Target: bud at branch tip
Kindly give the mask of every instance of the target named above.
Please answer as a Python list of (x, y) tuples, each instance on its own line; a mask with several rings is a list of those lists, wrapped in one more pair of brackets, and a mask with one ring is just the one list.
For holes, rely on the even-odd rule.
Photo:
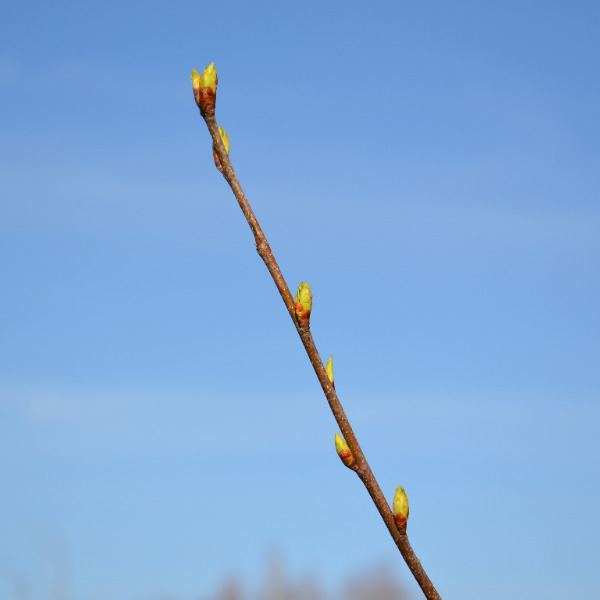
[(194, 68), (191, 77), (195, 100), (201, 112), (202, 116), (208, 115), (213, 116), (215, 109), (216, 95), (218, 79), (214, 63), (212, 63), (205, 68), (201, 75)]

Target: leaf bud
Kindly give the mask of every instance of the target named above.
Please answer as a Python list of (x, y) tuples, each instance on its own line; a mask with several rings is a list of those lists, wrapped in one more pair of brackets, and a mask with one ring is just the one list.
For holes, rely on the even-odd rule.
[(334, 388), (335, 388), (334, 378), (333, 367), (332, 362), (333, 356), (331, 356), (328, 361), (325, 367), (326, 372), (328, 377)]
[(201, 75), (194, 69), (191, 76), (195, 100), (201, 112), (202, 116), (208, 115), (213, 116), (215, 109), (216, 95), (218, 80), (214, 62), (205, 68)]
[[(218, 128), (220, 136), (222, 140), (226, 150), (227, 154), (229, 154), (230, 144), (228, 136), (225, 130), (220, 126)], [(215, 164), (219, 171), (223, 173), (223, 168), (220, 160), (216, 151), (215, 145), (213, 142), (213, 156)]]
[(356, 463), (355, 459), (348, 445), (342, 436), (340, 436), (336, 431), (335, 438), (335, 445), (338, 455), (344, 464), (346, 466), (351, 469), (355, 468)]
[(409, 507), (407, 495), (403, 487), (399, 486), (396, 490), (393, 502), (393, 512), (395, 520), (399, 530), (402, 532), (406, 532), (407, 522), (409, 514)]
[(310, 316), (312, 308), (312, 297), (309, 283), (301, 282), (295, 297), (295, 311), (298, 323), (301, 327), (305, 328), (309, 327)]

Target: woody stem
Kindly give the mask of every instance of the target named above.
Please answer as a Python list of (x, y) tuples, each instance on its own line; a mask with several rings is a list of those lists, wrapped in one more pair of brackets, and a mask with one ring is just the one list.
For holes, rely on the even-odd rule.
[(254, 235), (257, 250), (270, 273), (300, 337), (338, 425), (356, 460), (356, 464), (353, 468), (365, 486), (394, 541), (417, 582), (428, 600), (442, 600), (414, 552), (405, 531), (400, 531), (397, 526), (391, 509), (377, 482), (357, 440), (333, 385), (328, 378), (324, 364), (319, 355), (308, 325), (302, 326), (296, 317), (294, 299), (283, 276), (267, 240), (245, 195), (236, 175), (220, 135), (214, 115), (204, 114), (204, 118), (214, 143), (214, 147), (222, 166), (222, 173), (232, 190)]

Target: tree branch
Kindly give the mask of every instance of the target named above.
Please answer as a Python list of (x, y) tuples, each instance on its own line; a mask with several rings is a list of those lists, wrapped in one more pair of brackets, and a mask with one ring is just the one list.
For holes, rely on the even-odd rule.
[(268, 242), (240, 185), (220, 134), (214, 114), (214, 103), (213, 114), (200, 110), (214, 143), (213, 147), (220, 162), (220, 170), (230, 186), (245, 216), (254, 236), (257, 250), (270, 273), (298, 332), (334, 416), (347, 443), (357, 463), (352, 467), (365, 486), (393, 539), (412, 573), (428, 600), (442, 600), (410, 545), (406, 532), (398, 528), (392, 511), (376, 480), (359, 444), (318, 352), (308, 325), (304, 326), (300, 324), (296, 316), (294, 299), (281, 272)]

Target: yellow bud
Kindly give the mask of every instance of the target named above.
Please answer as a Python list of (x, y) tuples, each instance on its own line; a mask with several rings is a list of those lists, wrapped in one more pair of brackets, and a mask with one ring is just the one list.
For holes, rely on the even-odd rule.
[(403, 487), (399, 486), (396, 491), (393, 502), (393, 511), (395, 520), (399, 530), (405, 532), (406, 530), (409, 511), (408, 497)]
[(331, 356), (326, 365), (325, 369), (328, 377), (330, 381), (333, 385), (335, 387), (334, 381), (334, 377), (332, 361), (333, 356)]
[(310, 315), (312, 308), (312, 297), (309, 283), (302, 282), (299, 287), (295, 299), (295, 311), (298, 322), (301, 326), (307, 328), (309, 325)]
[(214, 63), (212, 63), (205, 68), (200, 76), (194, 68), (191, 77), (195, 100), (203, 116), (208, 115), (214, 115), (218, 79)]
[(356, 464), (355, 459), (349, 447), (343, 437), (336, 432), (335, 437), (335, 445), (338, 455), (344, 464), (346, 466), (352, 469)]
[[(220, 125), (218, 128), (220, 135), (225, 147), (227, 154), (229, 154), (230, 143), (226, 132)], [(213, 142), (213, 156), (215, 164), (217, 168), (220, 172), (223, 172), (223, 167), (216, 151), (215, 145)]]
[(199, 87), (210, 87), (215, 94), (216, 94), (218, 82), (218, 77), (214, 63), (213, 61), (210, 65), (205, 68), (202, 74), (199, 79)]
[(200, 75), (195, 68), (194, 68), (192, 72), (191, 79), (194, 91), (195, 90), (200, 88)]
[(226, 150), (229, 155), (230, 143), (230, 142), (227, 134), (225, 130), (220, 126), (219, 125), (218, 129)]

